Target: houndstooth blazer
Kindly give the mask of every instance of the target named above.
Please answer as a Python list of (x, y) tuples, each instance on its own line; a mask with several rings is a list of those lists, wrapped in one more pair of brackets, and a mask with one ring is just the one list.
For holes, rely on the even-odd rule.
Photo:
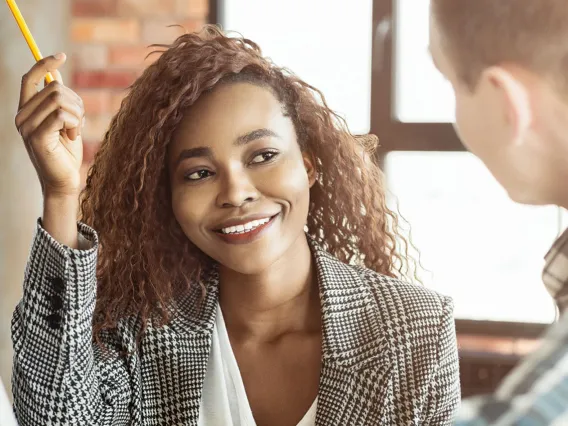
[[(73, 250), (57, 243), (38, 225), (25, 275), (23, 297), (13, 316), (12, 331), (15, 354), (13, 376), (14, 409), (21, 426), (54, 425), (196, 425), (218, 302), (218, 277), (210, 278), (204, 308), (198, 311), (197, 306), (201, 293), (198, 289), (177, 301), (178, 312), (167, 326), (147, 329), (139, 346), (134, 339), (140, 324), (134, 317), (122, 321), (117, 330), (105, 338), (110, 350), (102, 351), (92, 343), (92, 319), (96, 295), (96, 278), (97, 234), (90, 228), (80, 223), (81, 234), (94, 243), (90, 250)], [(457, 350), (451, 300), (419, 286), (407, 284), (363, 268), (348, 266), (311, 243), (316, 266), (322, 307), (322, 358), (316, 422), (318, 426), (342, 425), (451, 425), (460, 397)]]

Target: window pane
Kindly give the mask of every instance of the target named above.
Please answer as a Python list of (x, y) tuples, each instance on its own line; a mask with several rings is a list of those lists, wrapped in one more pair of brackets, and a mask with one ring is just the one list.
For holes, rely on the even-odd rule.
[(428, 52), (429, 28), (429, 0), (397, 0), (395, 4), (394, 37), (394, 77), (395, 85), (393, 98), (394, 102), (395, 119), (402, 122), (453, 122), (455, 117), (454, 108), (454, 97), (450, 85), (437, 70), (433, 64)]
[(225, 0), (221, 16), (224, 29), (236, 31), (258, 43), (263, 50), (264, 54), (270, 57), (279, 65), (290, 69), (305, 81), (323, 92), (331, 108), (346, 118), (351, 130), (356, 133), (368, 133), (370, 129), (370, 106), (372, 31), (372, 0), (358, 0), (354, 3), (343, 0), (288, 0), (284, 1), (270, 0)]
[[(385, 163), (389, 189), (399, 201), (400, 211), (410, 224), (413, 242), (421, 253), (423, 267), (430, 271), (419, 274), (425, 285), (455, 298), (455, 317), (463, 319), (551, 323), (555, 314), (554, 304), (542, 284), (541, 273), (544, 262), (543, 258), (559, 232), (560, 212), (556, 207), (531, 207), (514, 203), (477, 158), (466, 152), (395, 152), (388, 155)], [(396, 202), (392, 196), (390, 202)]]

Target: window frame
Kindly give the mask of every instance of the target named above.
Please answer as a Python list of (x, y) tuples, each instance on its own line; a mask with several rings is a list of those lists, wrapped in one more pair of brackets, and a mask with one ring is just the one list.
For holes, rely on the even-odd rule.
[(222, 5), (223, 0), (208, 0), (208, 22), (209, 24), (218, 25), (222, 22), (221, 14), (220, 13), (222, 9), (221, 7)]
[[(394, 101), (396, 80), (393, 57), (395, 46), (395, 42), (393, 29), (396, 24), (396, 0), (373, 0), (373, 26), (374, 32), (372, 48), (371, 113), (371, 133), (379, 136), (380, 146), (377, 159), (383, 169), (385, 158), (390, 151), (421, 151), (462, 152), (466, 151), (458, 136), (452, 123), (405, 123), (395, 120)], [(482, 320), (456, 319), (456, 332), (460, 334), (520, 338), (539, 338), (549, 325), (538, 323), (529, 323)]]
[(395, 120), (392, 107), (395, 94), (393, 89), (396, 82), (393, 67), (393, 57), (395, 46), (393, 29), (396, 24), (395, 0), (388, 1), (382, 0), (373, 0), (373, 26), (374, 32), (372, 54), (371, 109), (370, 132), (379, 136), (382, 156), (391, 151), (464, 151), (465, 149), (458, 137), (451, 123), (403, 123)]

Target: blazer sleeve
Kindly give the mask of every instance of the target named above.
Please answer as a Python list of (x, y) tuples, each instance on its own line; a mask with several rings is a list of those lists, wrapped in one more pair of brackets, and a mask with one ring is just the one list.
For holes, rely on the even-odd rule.
[(445, 296), (442, 301), (443, 307), (439, 323), (438, 358), (438, 368), (430, 385), (430, 403), (427, 411), (427, 415), (423, 425), (434, 426), (449, 426), (453, 424), (461, 399), (461, 392), (459, 370), (459, 362), (457, 342), (455, 328), (455, 322), (453, 316), (453, 300)]
[(87, 250), (75, 250), (58, 243), (44, 230), (39, 221), (24, 277), (23, 296), (15, 310), (12, 321), (12, 336), (14, 351), (13, 377), (14, 410), (20, 426), (45, 424), (54, 425), (82, 424), (87, 425), (126, 425), (129, 421), (128, 407), (131, 394), (126, 364), (118, 343), (108, 339), (107, 350), (99, 350), (92, 344), (92, 322), (96, 297), (96, 271), (98, 240), (95, 231), (83, 224), (78, 225), (80, 234), (88, 241)]

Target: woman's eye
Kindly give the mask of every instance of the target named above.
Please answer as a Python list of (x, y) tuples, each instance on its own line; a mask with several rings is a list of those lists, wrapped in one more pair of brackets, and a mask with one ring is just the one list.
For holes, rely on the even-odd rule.
[(251, 164), (258, 164), (267, 162), (274, 158), (277, 154), (276, 152), (268, 151), (256, 155), (253, 159), (252, 158)]
[(200, 170), (189, 173), (188, 173), (183, 177), (187, 180), (192, 181), (196, 181), (204, 179), (212, 175), (211, 171), (205, 170)]

